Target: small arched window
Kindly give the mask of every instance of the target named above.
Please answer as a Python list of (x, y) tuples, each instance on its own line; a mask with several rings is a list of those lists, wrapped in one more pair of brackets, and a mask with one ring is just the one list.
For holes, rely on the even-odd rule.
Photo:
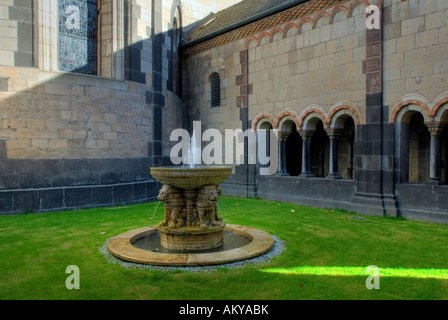
[(210, 80), (211, 86), (211, 107), (219, 107), (221, 104), (221, 82), (219, 74), (215, 73), (214, 72), (211, 76), (211, 82)]

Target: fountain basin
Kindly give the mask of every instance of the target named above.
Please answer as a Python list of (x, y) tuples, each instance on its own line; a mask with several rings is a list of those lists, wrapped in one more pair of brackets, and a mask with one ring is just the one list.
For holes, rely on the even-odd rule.
[(129, 231), (110, 239), (108, 246), (108, 250), (116, 257), (125, 261), (141, 264), (161, 266), (190, 267), (197, 267), (209, 265), (217, 265), (230, 263), (250, 259), (265, 254), (273, 248), (274, 244), (274, 240), (271, 235), (261, 230), (249, 227), (228, 224), (224, 231), (237, 233), (249, 238), (250, 242), (247, 244), (238, 248), (210, 253), (183, 253), (179, 252), (169, 253), (161, 253), (149, 251), (133, 246), (137, 241), (142, 238), (158, 232), (157, 227), (147, 227)]
[(233, 167), (223, 166), (201, 166), (194, 168), (172, 167), (154, 167), (149, 170), (154, 179), (165, 185), (168, 185), (178, 189), (189, 190), (199, 189), (204, 186), (209, 185), (218, 185), (225, 181), (233, 172)]

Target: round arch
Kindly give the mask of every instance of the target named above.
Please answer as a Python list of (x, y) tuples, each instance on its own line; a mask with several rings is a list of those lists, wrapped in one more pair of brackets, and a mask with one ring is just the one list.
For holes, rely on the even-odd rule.
[(268, 123), (272, 126), (273, 129), (277, 129), (276, 122), (272, 116), (268, 114), (261, 114), (254, 118), (252, 129), (252, 130), (256, 131), (264, 128), (261, 126), (263, 126)]

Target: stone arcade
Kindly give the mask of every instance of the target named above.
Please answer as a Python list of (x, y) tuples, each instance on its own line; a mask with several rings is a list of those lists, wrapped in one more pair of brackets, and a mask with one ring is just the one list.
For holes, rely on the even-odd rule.
[[(149, 167), (170, 165), (171, 133), (179, 127), (191, 131), (194, 120), (202, 122), (202, 131), (213, 128), (224, 133), (226, 129), (278, 130), (278, 173), (271, 176), (258, 175), (261, 164), (236, 166), (234, 175), (221, 186), (224, 194), (267, 198), (314, 206), (352, 210), (362, 214), (400, 216), (413, 219), (448, 223), (448, 217), (448, 101), (448, 2), (444, 0), (423, 1), (413, 0), (270, 0), (187, 0), (37, 0), (27, 1), (5, 0), (0, 6), (0, 213), (34, 212), (142, 202), (156, 199), (160, 186), (150, 175)], [(381, 13), (380, 29), (367, 29), (366, 7), (376, 5)], [(66, 10), (74, 5), (80, 10)]]

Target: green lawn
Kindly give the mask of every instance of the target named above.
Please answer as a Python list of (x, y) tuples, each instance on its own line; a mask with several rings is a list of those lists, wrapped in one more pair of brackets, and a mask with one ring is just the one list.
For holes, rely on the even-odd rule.
[[(208, 272), (166, 271), (132, 268), (127, 269), (118, 264), (109, 263), (99, 250), (109, 238), (129, 230), (154, 225), (163, 219), (163, 203), (156, 212), (155, 218), (151, 221), (157, 202), (142, 205), (40, 214), (25, 214), (10, 216), (0, 216), (0, 299), (218, 299), (393, 299), (448, 299), (448, 226), (374, 217), (363, 217), (357, 220), (355, 214), (337, 210), (326, 210), (304, 207), (272, 201), (223, 197), (220, 201), (221, 214), (227, 223), (246, 225), (264, 230), (285, 241), (286, 250), (279, 256), (264, 264), (252, 264), (236, 269), (221, 268)], [(80, 272), (80, 290), (68, 290), (65, 285), (68, 275), (64, 272), (69, 265), (78, 265)], [(377, 265), (381, 273), (379, 290), (370, 290), (366, 288), (367, 273), (366, 266)]]

